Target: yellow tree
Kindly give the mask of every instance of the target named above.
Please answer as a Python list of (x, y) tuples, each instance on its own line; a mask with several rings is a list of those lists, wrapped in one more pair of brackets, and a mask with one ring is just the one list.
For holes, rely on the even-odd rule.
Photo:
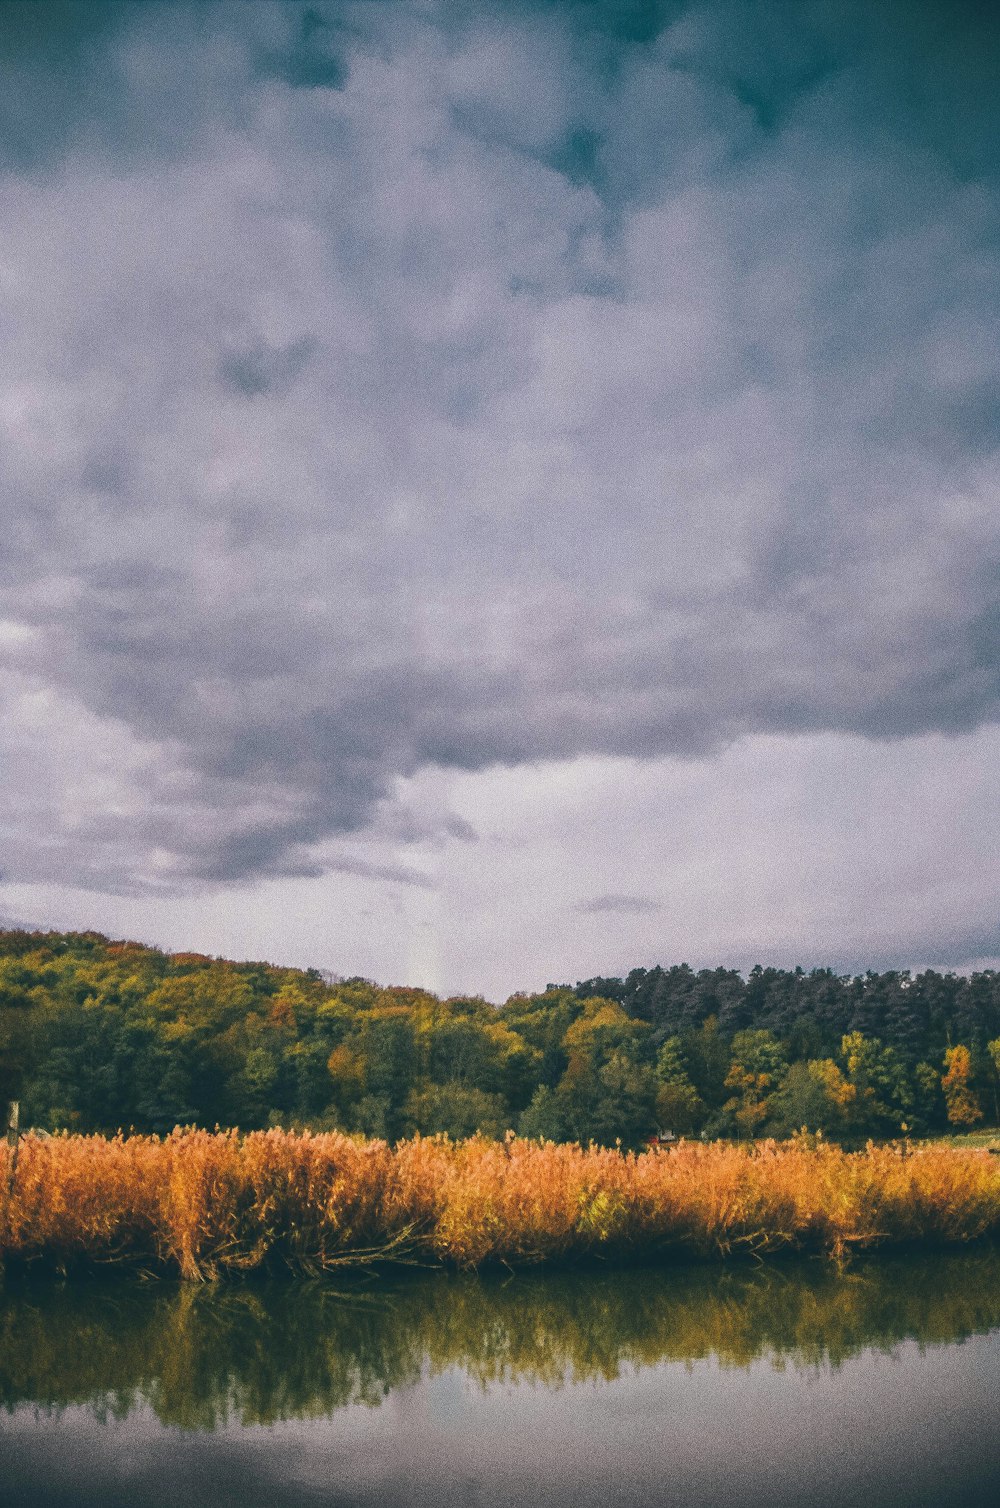
[(732, 1062), (725, 1080), (725, 1087), (735, 1092), (722, 1108), (732, 1115), (741, 1136), (754, 1137), (770, 1114), (772, 1106), (772, 1095), (787, 1070), (787, 1064), (780, 1044), (768, 1030), (744, 1030), (735, 1034), (732, 1045)]
[(946, 1103), (948, 1119), (951, 1124), (957, 1126), (970, 1126), (984, 1117), (971, 1081), (972, 1069), (970, 1050), (962, 1044), (946, 1049), (945, 1060), (946, 1071), (941, 1081)]

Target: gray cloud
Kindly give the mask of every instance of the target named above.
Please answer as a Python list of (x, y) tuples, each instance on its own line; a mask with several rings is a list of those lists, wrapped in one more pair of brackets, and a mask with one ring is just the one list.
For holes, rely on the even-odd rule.
[(741, 4), (549, 7), (287, 5), (107, 7), (7, 47), (0, 122), (5, 374), (0, 389), (1, 630), (9, 874), (142, 890), (318, 870), (328, 836), (362, 832), (391, 806), (398, 781), (431, 764), (467, 770), (595, 754), (709, 754), (753, 733), (831, 730), (890, 740), (995, 722), (1000, 703), (996, 102), (996, 22), (973, 7), (777, 7), (766, 23)]
[(586, 915), (614, 914), (633, 915), (655, 914), (663, 909), (662, 902), (652, 897), (615, 893), (611, 893), (598, 896), (577, 905), (575, 909), (580, 913)]
[(5, 914), (0, 914), (0, 930), (29, 931), (38, 930), (35, 924), (29, 923), (21, 919)]
[(248, 398), (264, 395), (285, 396), (296, 378), (300, 374), (313, 351), (313, 343), (304, 336), (287, 347), (273, 348), (265, 343), (243, 350), (225, 351), (219, 358), (219, 373), (221, 384), (230, 393)]

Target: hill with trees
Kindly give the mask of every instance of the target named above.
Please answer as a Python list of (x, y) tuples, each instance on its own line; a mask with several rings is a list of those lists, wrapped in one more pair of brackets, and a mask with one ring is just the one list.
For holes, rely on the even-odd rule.
[(803, 1127), (846, 1142), (1000, 1123), (1000, 974), (874, 973), (845, 978), (827, 970), (694, 970), (683, 963), (512, 996), (502, 1005), (296, 969), (164, 951), (95, 934), (0, 930), (0, 1100), (20, 1099), (22, 1123), (49, 1130), (166, 1132), (178, 1125), (340, 1129), (395, 1140), (417, 1132), (503, 1136), (509, 1128), (529, 1137), (638, 1146), (660, 1127), (685, 1135), (752, 1137), (789, 1134)]

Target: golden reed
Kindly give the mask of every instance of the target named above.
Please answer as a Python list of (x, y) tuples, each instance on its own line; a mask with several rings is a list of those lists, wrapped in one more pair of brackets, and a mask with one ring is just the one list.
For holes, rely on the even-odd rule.
[(388, 1260), (470, 1267), (491, 1263), (517, 1265), (595, 1257), (622, 1260), (676, 1256), (699, 1258), (792, 1251), (844, 1256), (881, 1245), (954, 1244), (1000, 1233), (1000, 1161), (986, 1153), (942, 1147), (870, 1146), (860, 1153), (798, 1141), (748, 1146), (694, 1143), (640, 1153), (521, 1140), (418, 1138), (394, 1146), (337, 1133), (270, 1131), (247, 1134), (179, 1129), (167, 1137), (25, 1136), (11, 1192), (0, 1152), (0, 1261), (68, 1270), (111, 1262), (195, 1280), (282, 1266), (305, 1273)]

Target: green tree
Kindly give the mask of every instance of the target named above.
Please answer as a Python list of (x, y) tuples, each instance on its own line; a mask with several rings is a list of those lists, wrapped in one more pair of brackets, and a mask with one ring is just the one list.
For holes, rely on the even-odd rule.
[(404, 1109), (408, 1096), (415, 1087), (420, 1068), (417, 1050), (417, 1034), (411, 1010), (404, 1004), (382, 1006), (365, 1014), (361, 1023), (356, 1049), (363, 1062), (367, 1094), (358, 1107), (359, 1118), (357, 1129), (370, 1134), (383, 1135), (394, 1141), (403, 1134), (405, 1118)]
[(563, 1104), (554, 1089), (542, 1083), (535, 1091), (529, 1104), (519, 1117), (517, 1132), (524, 1138), (557, 1141), (570, 1139), (571, 1134), (567, 1126)]
[(884, 1134), (897, 1135), (912, 1113), (912, 1094), (904, 1071), (895, 1053), (878, 1039), (865, 1037), (861, 1032), (856, 1031), (843, 1036), (841, 1050), (847, 1080), (854, 1092), (847, 1110), (846, 1130), (857, 1137)]
[(922, 1061), (915, 1065), (912, 1075), (913, 1097), (913, 1111), (911, 1129), (919, 1133), (933, 1129), (943, 1123), (944, 1105), (941, 1087), (941, 1076), (935, 1066)]
[(792, 1062), (779, 1087), (771, 1097), (770, 1116), (776, 1129), (785, 1135), (804, 1129), (814, 1132), (821, 1131), (836, 1138), (843, 1131), (855, 1093), (853, 1086), (848, 1083), (837, 1064), (831, 1059)]
[(465, 1084), (433, 1084), (422, 1090), (413, 1090), (407, 1099), (404, 1118), (406, 1135), (418, 1132), (425, 1134), (445, 1133), (457, 1140), (478, 1133), (500, 1139), (508, 1128), (506, 1107), (502, 1097)]
[(719, 1112), (727, 1096), (726, 1079), (731, 1063), (730, 1043), (719, 1029), (718, 1018), (711, 1013), (698, 1027), (680, 1032), (684, 1061), (691, 1080), (699, 1096), (710, 1112)]
[(658, 1130), (672, 1130), (678, 1134), (687, 1135), (699, 1130), (704, 1123), (707, 1111), (690, 1078), (685, 1060), (680, 1036), (674, 1035), (663, 1042), (657, 1055), (656, 1072), (658, 1083), (656, 1098), (656, 1113)]
[(597, 998), (583, 1002), (582, 1012), (565, 1033), (563, 1044), (568, 1064), (554, 1092), (565, 1134), (571, 1139), (584, 1142), (592, 1139), (607, 1145), (619, 1140), (630, 1146), (641, 1144), (654, 1128), (657, 1081), (651, 1061), (650, 1029), (645, 1022), (629, 1017), (619, 1004)]
[(734, 1035), (732, 1045), (732, 1061), (724, 1083), (734, 1094), (723, 1108), (733, 1119), (740, 1135), (751, 1138), (759, 1132), (770, 1114), (772, 1097), (788, 1068), (781, 1045), (768, 1030), (743, 1030)]

